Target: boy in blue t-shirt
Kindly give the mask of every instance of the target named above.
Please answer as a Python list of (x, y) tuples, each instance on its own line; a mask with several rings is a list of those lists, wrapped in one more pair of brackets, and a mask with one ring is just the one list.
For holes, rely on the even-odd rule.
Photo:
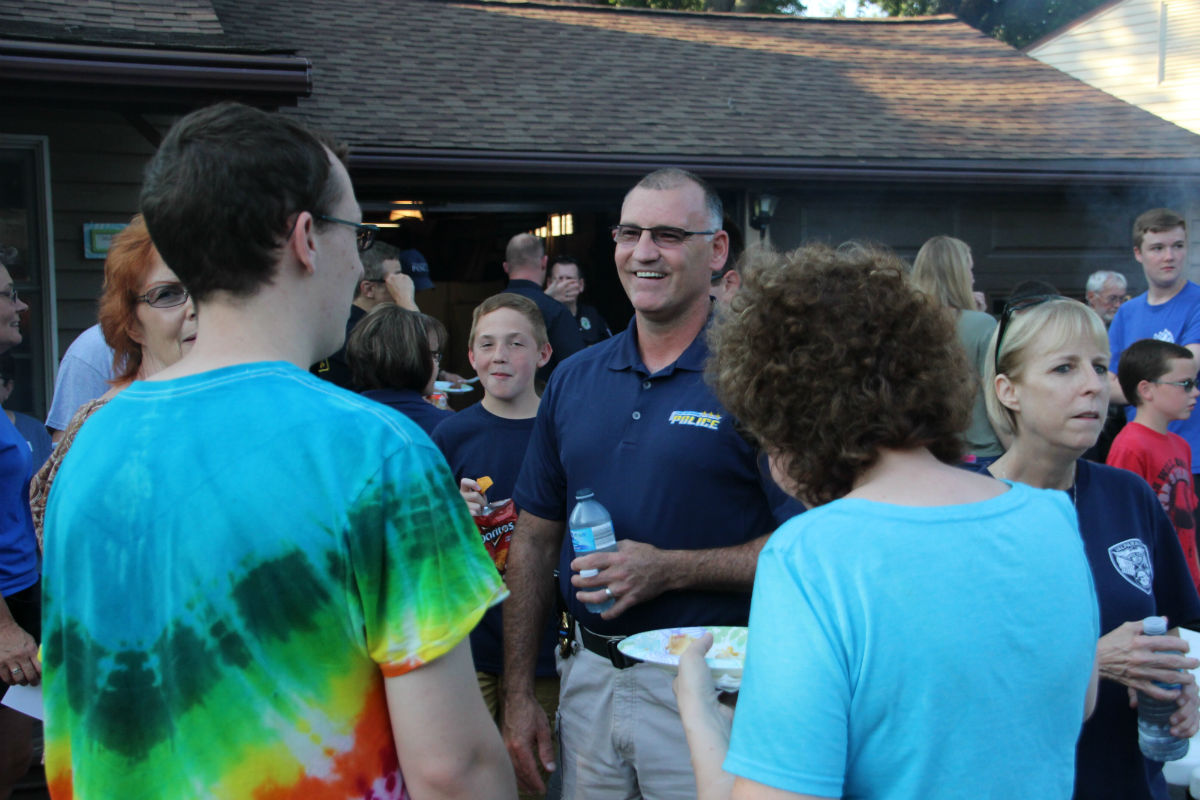
[[(469, 340), (469, 361), (478, 374), (484, 394), (483, 400), (439, 424), (431, 437), (444, 454), (472, 514), (480, 515), (489, 495), (495, 500), (511, 498), (540, 403), (534, 384), (535, 371), (550, 360), (551, 350), (543, 317), (535, 304), (524, 296), (503, 292), (487, 299), (474, 310)], [(492, 607), (470, 637), (480, 687), (490, 712), (499, 724), (500, 688), (503, 664), (501, 606)], [(535, 694), (553, 720), (558, 700), (558, 682), (554, 656), (557, 627), (555, 619), (549, 619), (539, 652)], [(486, 492), (480, 488), (479, 479), (486, 475), (493, 482)]]

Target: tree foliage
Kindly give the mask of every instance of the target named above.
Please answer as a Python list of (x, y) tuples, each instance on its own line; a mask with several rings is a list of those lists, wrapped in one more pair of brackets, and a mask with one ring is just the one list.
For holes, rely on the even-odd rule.
[(893, 16), (907, 16), (937, 14), (953, 14), (968, 24), (1015, 47), (1022, 47), (1076, 19), (1101, 4), (1105, 0), (872, 0), (887, 14)]

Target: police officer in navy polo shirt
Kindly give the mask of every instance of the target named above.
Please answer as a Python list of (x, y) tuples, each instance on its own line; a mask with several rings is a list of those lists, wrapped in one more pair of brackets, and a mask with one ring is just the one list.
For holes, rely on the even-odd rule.
[[(532, 791), (541, 787), (535, 760), (549, 766), (554, 760), (549, 724), (533, 694), (534, 666), (544, 619), (552, 607), (554, 590), (548, 579), (558, 563), (558, 589), (573, 617), (573, 654), (561, 664), (560, 728), (563, 798), (696, 798), (696, 787), (668, 671), (626, 661), (614, 644), (632, 633), (676, 626), (746, 624), (757, 556), (769, 532), (800, 508), (779, 490), (703, 379), (708, 352), (704, 332), (711, 313), (710, 278), (724, 266), (729, 247), (719, 196), (698, 177), (679, 169), (663, 169), (647, 175), (626, 196), (614, 234), (616, 269), (636, 314), (628, 329), (560, 364), (546, 388), (514, 494), (521, 513), (510, 552), (507, 580), (511, 595), (505, 606), (504, 734), (521, 784)], [(611, 513), (620, 550), (575, 558), (564, 526), (581, 488), (590, 488)], [(611, 598), (615, 603), (601, 615), (586, 611), (585, 603), (600, 604)], [(578, 574), (587, 569), (599, 571), (589, 579)]]

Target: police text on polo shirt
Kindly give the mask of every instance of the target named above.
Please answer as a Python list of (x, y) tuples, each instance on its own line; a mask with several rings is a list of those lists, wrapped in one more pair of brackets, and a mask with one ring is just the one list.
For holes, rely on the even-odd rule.
[(717, 413), (682, 410), (677, 410), (670, 413), (669, 424), (674, 425), (685, 425), (717, 430), (722, 419), (722, 415)]

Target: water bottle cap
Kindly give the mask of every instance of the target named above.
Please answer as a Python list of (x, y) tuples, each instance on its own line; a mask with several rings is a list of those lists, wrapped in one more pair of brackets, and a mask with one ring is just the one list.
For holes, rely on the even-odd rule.
[(594, 497), (593, 489), (588, 488), (584, 488), (578, 490), (576, 494), (576, 499), (582, 501)]
[(1143, 630), (1146, 635), (1162, 635), (1166, 633), (1167, 629), (1167, 618), (1160, 616), (1153, 616), (1143, 619)]

